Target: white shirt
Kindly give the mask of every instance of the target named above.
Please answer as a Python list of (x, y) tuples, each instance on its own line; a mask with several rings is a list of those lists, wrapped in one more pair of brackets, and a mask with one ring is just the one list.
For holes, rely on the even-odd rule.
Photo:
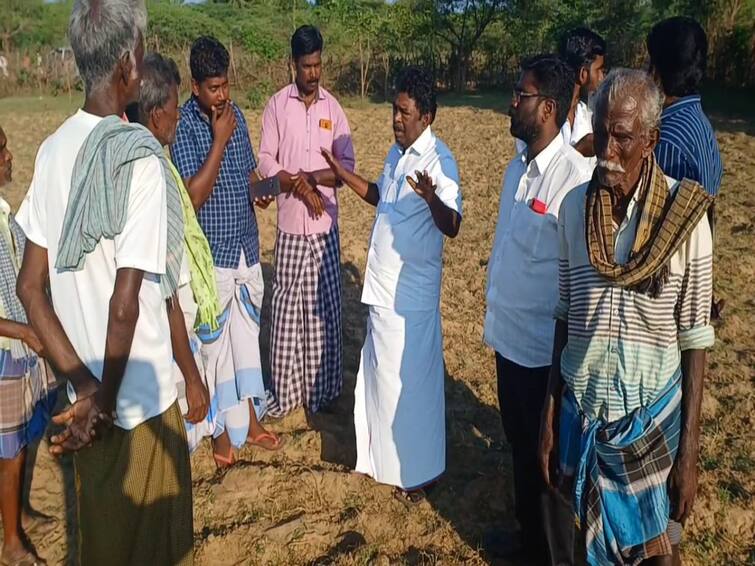
[[(586, 103), (579, 101), (575, 111), (574, 123), (570, 124), (568, 118), (562, 126), (560, 132), (564, 142), (574, 146), (587, 135), (593, 133), (592, 124), (592, 112)], [(514, 138), (515, 142), (515, 149), (518, 154), (526, 150), (526, 143), (522, 140), (518, 138)], [(594, 158), (587, 158), (591, 163), (594, 167)]]
[[(38, 151), (31, 185), (16, 218), (31, 242), (47, 249), (52, 303), (65, 332), (78, 355), (97, 378), (102, 378), (110, 299), (113, 293), (117, 268), (134, 268), (145, 272), (139, 295), (139, 313), (129, 359), (116, 401), (116, 425), (128, 430), (165, 411), (177, 398), (172, 372), (172, 352), (166, 305), (159, 288), (159, 274), (164, 274), (166, 267), (167, 227), (166, 184), (158, 158), (150, 157), (134, 162), (126, 223), (122, 232), (113, 239), (103, 239), (85, 259), (84, 267), (78, 271), (57, 271), (54, 266), (70, 189), (73, 166), (80, 148), (100, 118), (80, 110), (62, 124), (58, 130), (45, 140)], [(69, 396), (73, 403), (75, 396), (69, 383)]]
[(434, 223), (428, 204), (417, 195), (406, 180), (407, 174), (415, 178), (415, 171), (427, 171), (436, 185), (436, 195), (445, 205), (461, 214), (462, 204), (457, 165), (449, 148), (431, 132), (428, 126), (417, 140), (405, 152), (395, 143), (387, 155), (382, 173), (377, 183), (380, 197), (370, 240), (362, 299), (363, 304), (390, 308), (399, 312), (437, 309), (439, 305), (442, 272), (443, 234)]
[[(484, 331), (485, 342), (506, 358), (524, 367), (542, 367), (550, 365), (554, 330), (553, 312), (558, 300), (558, 262), (559, 256), (558, 215), (561, 202), (571, 189), (590, 179), (592, 171), (584, 157), (563, 141), (561, 135), (557, 137), (527, 165), (525, 152), (517, 155), (508, 166), (504, 174), (495, 239), (488, 268), (487, 307)], [(540, 214), (532, 208), (535, 201), (542, 202), (546, 210)]]

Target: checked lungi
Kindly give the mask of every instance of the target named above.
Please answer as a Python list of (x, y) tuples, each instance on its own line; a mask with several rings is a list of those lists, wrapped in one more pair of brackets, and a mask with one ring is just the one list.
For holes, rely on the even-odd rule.
[(677, 453), (681, 426), (681, 372), (677, 372), (651, 404), (638, 408), (619, 420), (608, 423), (601, 419), (591, 420), (581, 414), (572, 391), (566, 388), (563, 396), (559, 434), (560, 469), (567, 478), (574, 478), (573, 493), (574, 508), (584, 534), (588, 563), (594, 566), (606, 564), (634, 565), (653, 556), (669, 555), (681, 534), (680, 525), (669, 518), (670, 508), (667, 481)]
[(314, 413), (337, 398), (342, 391), (342, 348), (340, 247), (338, 227), (334, 226), (328, 234), (296, 235), (278, 231), (275, 252), (275, 269), (273, 285), (271, 351), (272, 388), (268, 411), (274, 416), (283, 416), (301, 405)]

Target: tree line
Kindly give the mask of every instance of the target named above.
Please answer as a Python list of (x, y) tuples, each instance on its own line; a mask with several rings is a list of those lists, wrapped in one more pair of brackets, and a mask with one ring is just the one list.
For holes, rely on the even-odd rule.
[[(250, 106), (259, 106), (274, 89), (288, 80), (289, 36), (298, 25), (309, 23), (320, 26), (326, 41), (324, 55), (328, 87), (340, 93), (379, 98), (386, 97), (396, 73), (406, 64), (421, 64), (432, 69), (441, 88), (458, 92), (494, 87), (513, 82), (521, 56), (555, 50), (559, 38), (570, 28), (585, 24), (605, 37), (609, 45), (608, 66), (645, 65), (645, 36), (655, 22), (673, 15), (689, 15), (700, 21), (709, 36), (709, 80), (731, 87), (755, 87), (755, 0), (400, 0), (390, 3), (380, 0), (210, 0), (203, 4), (185, 4), (180, 0), (148, 0), (149, 22), (147, 46), (175, 57), (187, 78), (189, 46), (200, 35), (214, 35), (226, 44), (232, 56), (231, 77), (238, 96)], [(0, 76), (0, 95), (35, 91), (55, 93), (81, 89), (67, 44), (66, 29), (72, 1), (46, 3), (42, 0), (0, 0), (3, 7), (0, 22), (0, 52), (8, 62), (9, 77)]]

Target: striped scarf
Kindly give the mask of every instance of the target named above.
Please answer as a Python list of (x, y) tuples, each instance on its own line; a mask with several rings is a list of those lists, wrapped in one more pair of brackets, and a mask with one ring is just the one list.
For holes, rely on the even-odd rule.
[(179, 192), (160, 144), (149, 131), (141, 125), (128, 123), (113, 115), (102, 119), (87, 137), (76, 158), (55, 267), (59, 269), (77, 271), (83, 268), (87, 254), (93, 251), (102, 238), (112, 239), (122, 232), (126, 222), (134, 161), (153, 155), (160, 160), (166, 184), (167, 220), (167, 239), (166, 272), (160, 276), (160, 287), (163, 298), (171, 298), (178, 286), (183, 250), (183, 216)]
[[(4, 229), (0, 239), (0, 305), (2, 318), (25, 324), (27, 324), (27, 319), (25, 311), (16, 293), (16, 288), (18, 269), (22, 261), (26, 239), (23, 231), (9, 212), (1, 211), (5, 217), (2, 222), (7, 222), (7, 233)], [(15, 339), (7, 339), (1, 341), (8, 345), (13, 359), (24, 359), (28, 354), (28, 350), (22, 341)], [(2, 205), (8, 206), (3, 200)]]
[(638, 204), (641, 214), (631, 252), (628, 260), (623, 266), (614, 262), (614, 232), (612, 216), (613, 193), (609, 188), (601, 186), (596, 172), (587, 189), (585, 217), (586, 238), (590, 263), (602, 276), (619, 285), (653, 297), (658, 297), (668, 277), (668, 263), (670, 258), (687, 239), (707, 210), (713, 199), (699, 183), (683, 178), (674, 196), (669, 189), (662, 170), (656, 163), (655, 157), (652, 153), (643, 164), (637, 191), (643, 191), (638, 197)]
[(194, 299), (197, 304), (197, 317), (194, 325), (195, 329), (202, 325), (207, 325), (213, 330), (218, 329), (218, 321), (221, 311), (217, 288), (213, 259), (209, 244), (198, 222), (190, 197), (178, 172), (173, 164), (168, 160), (169, 165), (180, 195), (183, 212), (184, 226), (184, 240), (189, 262), (191, 277), (190, 285)]

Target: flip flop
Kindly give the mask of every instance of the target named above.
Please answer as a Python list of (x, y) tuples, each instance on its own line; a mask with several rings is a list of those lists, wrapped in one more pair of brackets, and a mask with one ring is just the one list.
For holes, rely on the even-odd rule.
[[(257, 446), (269, 451), (277, 451), (283, 446), (284, 442), (281, 437), (269, 432), (260, 433), (256, 438), (249, 436), (247, 438), (247, 443), (253, 446)], [(266, 445), (259, 441), (266, 439), (272, 440), (272, 445)]]
[(415, 505), (421, 502), (426, 498), (426, 494), (424, 489), (418, 489), (410, 491), (406, 491), (397, 487), (393, 491), (394, 498), (408, 505)]
[(236, 463), (236, 459), (232, 446), (229, 450), (228, 456), (223, 456), (213, 451), (213, 458), (215, 462), (218, 469), (220, 470), (228, 468), (232, 466)]

